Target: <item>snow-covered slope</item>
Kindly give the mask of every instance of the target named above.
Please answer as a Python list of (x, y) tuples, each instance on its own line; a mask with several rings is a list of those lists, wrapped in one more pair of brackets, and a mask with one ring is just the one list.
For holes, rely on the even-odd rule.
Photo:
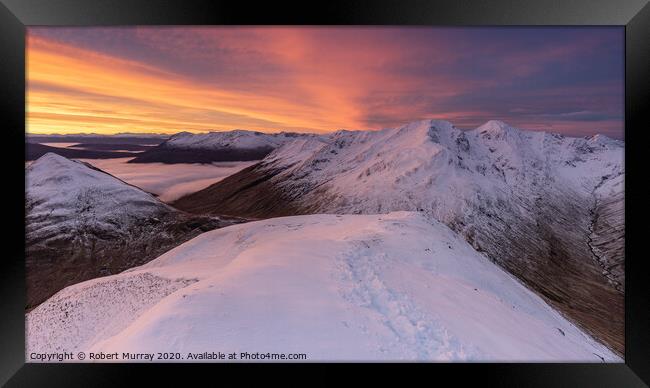
[(74, 161), (52, 153), (48, 153), (32, 163), (26, 170), (26, 255), (28, 287), (28, 307), (36, 305), (64, 286), (98, 276), (115, 273), (155, 258), (167, 250), (204, 231), (226, 224), (213, 217), (192, 216), (164, 204), (151, 195), (85, 163)]
[(218, 149), (231, 147), (245, 149), (253, 149), (267, 147), (276, 148), (299, 137), (303, 137), (308, 135), (282, 132), (280, 133), (265, 133), (253, 131), (241, 130), (233, 130), (222, 132), (213, 132), (198, 134), (194, 134), (187, 132), (182, 132), (172, 136), (167, 142), (168, 146), (179, 148), (208, 149)]
[(137, 156), (131, 163), (163, 162), (168, 163), (207, 163), (217, 161), (236, 161), (257, 160), (261, 159), (275, 149), (298, 138), (316, 137), (316, 135), (281, 132), (272, 134), (243, 130), (232, 130), (234, 131), (214, 132), (197, 134), (182, 132), (174, 135), (154, 149), (149, 150)]
[[(600, 135), (589, 138), (572, 138), (550, 133), (522, 131), (499, 121), (491, 121), (472, 131), (461, 131), (447, 121), (426, 120), (412, 123), (399, 128), (376, 131), (339, 131), (326, 138), (299, 139), (274, 151), (258, 164), (201, 191), (178, 200), (175, 205), (184, 210), (256, 217), (316, 213), (373, 214), (404, 210), (421, 212), (430, 219), (441, 221), (466, 238), (473, 246), (510, 271), (564, 312), (621, 353), (623, 348), (623, 296), (615, 287), (615, 280), (607, 269), (622, 259), (623, 222), (617, 222), (620, 213), (613, 212), (608, 224), (617, 224), (618, 233), (600, 233), (601, 228), (594, 224), (599, 210), (614, 196), (622, 197), (622, 185), (607, 184), (623, 176), (624, 143)], [(597, 240), (598, 248), (589, 243), (591, 237)], [(612, 186), (612, 191), (595, 190)]]
[[(131, 220), (172, 211), (170, 207), (160, 202), (153, 196), (133, 186), (127, 184), (87, 164), (65, 158), (53, 153), (48, 153), (31, 164), (26, 173), (27, 188), (26, 192), (29, 204), (31, 221), (29, 226), (32, 235), (37, 238), (41, 236), (46, 239), (51, 235), (60, 236), (62, 231), (75, 229), (79, 223), (86, 224), (95, 224), (99, 227), (110, 227), (118, 230), (128, 226)], [(82, 220), (76, 219), (78, 214)]]
[(27, 315), (27, 354), (66, 351), (136, 353), (179, 352), (183, 361), (188, 361), (188, 353), (305, 353), (309, 360), (487, 360), (510, 361), (621, 361), (618, 357), (577, 328), (516, 280), (481, 255), (449, 228), (410, 211), (379, 215), (321, 215), (286, 217), (232, 226), (202, 234), (145, 265), (114, 276), (91, 280), (62, 290)]

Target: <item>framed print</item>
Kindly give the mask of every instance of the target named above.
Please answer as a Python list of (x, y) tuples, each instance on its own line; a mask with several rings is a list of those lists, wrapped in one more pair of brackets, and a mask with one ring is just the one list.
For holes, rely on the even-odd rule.
[(2, 378), (9, 386), (102, 383), (112, 385), (129, 381), (125, 371), (167, 372), (179, 367), (204, 371), (295, 366), (334, 368), (334, 364), (415, 367), (463, 379), (479, 375), (484, 383), (519, 386), (644, 386), (650, 379), (648, 295), (643, 238), (646, 203), (642, 189), (647, 120), (650, 6), (645, 1), (560, 3), (552, 2), (330, 2), (311, 8), (217, 2), (3, 1), (1, 51), (6, 145), (8, 241), (3, 273)]

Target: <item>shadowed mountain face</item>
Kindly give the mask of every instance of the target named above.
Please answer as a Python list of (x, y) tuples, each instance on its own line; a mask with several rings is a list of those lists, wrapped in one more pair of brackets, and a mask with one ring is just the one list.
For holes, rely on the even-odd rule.
[(197, 149), (186, 149), (171, 147), (164, 144), (137, 155), (134, 159), (129, 161), (129, 163), (150, 163), (157, 162), (170, 164), (181, 163), (206, 163), (230, 161), (245, 161), (258, 160), (262, 159), (271, 152), (274, 148), (267, 147), (263, 147), (251, 149), (219, 149), (215, 150)]
[(316, 135), (289, 133), (268, 134), (259, 132), (239, 130), (224, 132), (213, 132), (201, 134), (194, 134), (183, 132), (175, 135), (165, 142), (154, 148), (143, 152), (128, 163), (148, 163), (152, 162), (173, 163), (208, 163), (224, 161), (246, 161), (262, 159), (275, 149), (297, 138), (305, 138), (312, 137)]
[(251, 218), (266, 218), (305, 214), (310, 214), (305, 207), (291, 200), (291, 193), (282, 191), (272, 179), (277, 174), (284, 171), (280, 169), (275, 171), (265, 168), (260, 164), (256, 164), (225, 178), (218, 184), (211, 185), (207, 188), (183, 197), (174, 202), (173, 205), (178, 208), (194, 214), (215, 214), (222, 211), (224, 215), (244, 214)]
[(524, 132), (493, 120), (472, 131), (460, 131), (447, 122), (426, 120), (395, 129), (356, 132), (340, 131), (326, 138), (298, 139), (274, 151), (262, 161), (201, 191), (181, 198), (173, 205), (191, 213), (224, 214), (260, 218), (311, 213), (370, 214), (402, 210), (418, 211), (431, 219), (443, 222), (461, 235), (475, 248), (519, 278), (556, 308), (620, 354), (624, 351), (623, 271), (624, 222), (622, 218), (623, 184), (612, 184), (623, 179), (623, 143), (606, 137), (572, 138), (540, 132)]
[(66, 286), (97, 277), (111, 275), (150, 261), (170, 249), (206, 231), (232, 224), (239, 221), (206, 216), (194, 216), (165, 205), (149, 194), (85, 163), (72, 161), (51, 152), (33, 162), (26, 172), (26, 241), (27, 309), (33, 308)]

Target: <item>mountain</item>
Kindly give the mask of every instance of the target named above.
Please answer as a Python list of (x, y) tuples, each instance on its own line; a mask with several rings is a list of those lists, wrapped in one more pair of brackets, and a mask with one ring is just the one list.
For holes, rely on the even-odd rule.
[(27, 353), (84, 352), (151, 354), (158, 352), (178, 352), (181, 358), (172, 361), (188, 361), (188, 353), (211, 356), (213, 352), (263, 354), (269, 353), (306, 354), (309, 360), (434, 360), (622, 362), (620, 358), (576, 327), (519, 282), (475, 250), (448, 227), (414, 212), (398, 212), (382, 215), (316, 215), (287, 217), (236, 225), (204, 233), (144, 265), (113, 276), (96, 279), (67, 287), (26, 315)]
[(54, 153), (66, 158), (85, 159), (104, 159), (130, 157), (134, 155), (132, 152), (125, 152), (109, 151), (89, 149), (79, 149), (58, 147), (54, 147), (42, 144), (32, 143), (28, 143), (26, 146), (26, 161), (32, 161), (37, 159), (48, 153)]
[(74, 144), (69, 146), (69, 148), (84, 149), (88, 150), (117, 151), (123, 151), (136, 152), (145, 151), (154, 147), (153, 145), (147, 145), (124, 143), (113, 143), (115, 144), (107, 143), (80, 143), (78, 144)]
[(100, 276), (110, 275), (146, 262), (202, 232), (233, 223), (215, 217), (195, 216), (177, 210), (159, 201), (153, 196), (110, 175), (88, 164), (70, 160), (52, 153), (48, 153), (32, 163), (26, 170), (26, 244), (27, 308), (32, 308), (66, 286)]
[(26, 142), (31, 143), (83, 143), (106, 144), (129, 144), (152, 145), (157, 145), (169, 138), (169, 135), (157, 134), (135, 133), (121, 133), (109, 135), (96, 134), (93, 133), (89, 134), (50, 134), (46, 135), (34, 134), (26, 134)]
[(152, 162), (175, 163), (208, 163), (222, 161), (240, 161), (259, 160), (263, 158), (275, 149), (297, 138), (307, 138), (316, 137), (316, 135), (291, 133), (284, 132), (273, 134), (242, 130), (235, 130), (224, 132), (213, 132), (198, 134), (183, 132), (174, 135), (158, 146), (142, 153), (128, 163), (148, 163)]
[(392, 129), (377, 131), (339, 131), (327, 137), (298, 139), (277, 149), (260, 162), (203, 190), (179, 199), (173, 205), (190, 212), (234, 215), (260, 218), (313, 213), (356, 214), (378, 214), (396, 211), (419, 211), (428, 219), (442, 222), (465, 238), (471, 245), (520, 279), (563, 313), (621, 354), (623, 350), (623, 270), (624, 222), (622, 218), (624, 169), (623, 165), (624, 143), (607, 137), (573, 138), (551, 133), (523, 131), (498, 121), (490, 121), (475, 130), (461, 131), (447, 121), (425, 120)]

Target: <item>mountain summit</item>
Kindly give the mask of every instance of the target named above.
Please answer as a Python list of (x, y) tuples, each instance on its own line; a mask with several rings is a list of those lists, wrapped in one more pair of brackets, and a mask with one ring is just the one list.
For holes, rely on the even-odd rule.
[(86, 163), (70, 160), (52, 153), (48, 153), (32, 163), (26, 170), (26, 255), (27, 277), (27, 307), (32, 308), (65, 286), (96, 277), (114, 274), (136, 265), (147, 262), (175, 246), (205, 231), (229, 224), (215, 217), (195, 216), (177, 210), (157, 200), (154, 196), (124, 182)]
[(622, 191), (624, 143), (601, 136), (587, 139), (542, 132), (523, 131), (499, 121), (490, 121), (474, 130), (462, 131), (445, 120), (421, 120), (401, 127), (376, 131), (340, 131), (325, 137), (310, 140), (298, 139), (275, 150), (260, 162), (203, 190), (179, 199), (173, 205), (190, 212), (262, 217), (325, 213), (348, 214), (378, 214), (394, 211), (418, 211), (430, 219), (442, 222), (464, 237), (476, 249), (518, 277), (552, 304), (617, 351), (623, 351), (623, 248)]

